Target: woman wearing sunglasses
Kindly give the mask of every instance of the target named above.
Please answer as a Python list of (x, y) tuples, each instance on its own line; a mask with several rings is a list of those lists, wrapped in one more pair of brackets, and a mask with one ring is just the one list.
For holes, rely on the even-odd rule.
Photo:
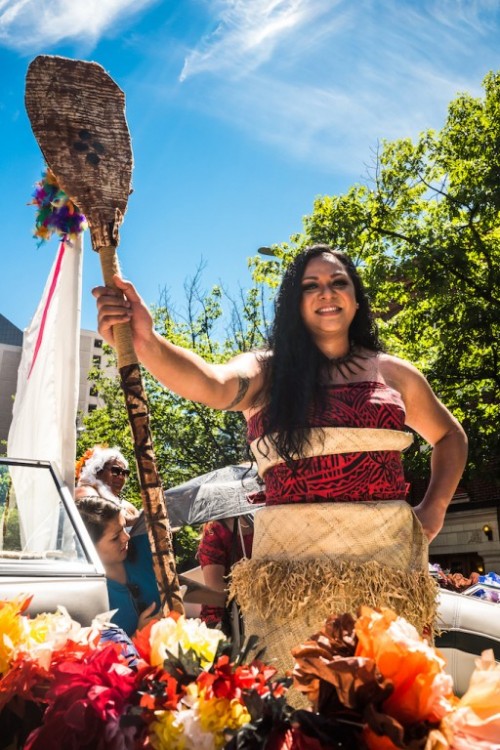
[(117, 447), (110, 448), (97, 445), (88, 451), (84, 455), (76, 464), (76, 478), (77, 482), (75, 493), (75, 500), (91, 495), (97, 495), (119, 503), (121, 508), (124, 512), (127, 524), (131, 524), (137, 519), (139, 512), (134, 505), (120, 496), (129, 475), (128, 462)]

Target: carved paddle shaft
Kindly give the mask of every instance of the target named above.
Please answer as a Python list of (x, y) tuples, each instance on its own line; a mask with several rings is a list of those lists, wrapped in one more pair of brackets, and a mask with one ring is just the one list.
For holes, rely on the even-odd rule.
[[(113, 287), (113, 274), (119, 271), (116, 249), (119, 242), (119, 228), (126, 210), (130, 189), (133, 162), (129, 131), (125, 117), (125, 97), (122, 91), (99, 64), (53, 56), (41, 55), (34, 59), (27, 70), (25, 103), (34, 133), (46, 161), (63, 190), (85, 215), (89, 224), (93, 249), (99, 253), (105, 285)], [(165, 608), (184, 612), (175, 565), (171, 531), (161, 484), (154, 457), (147, 400), (137, 359), (133, 345), (129, 323), (115, 326), (114, 332), (119, 370), (133, 436), (144, 510), (153, 557), (155, 573)]]

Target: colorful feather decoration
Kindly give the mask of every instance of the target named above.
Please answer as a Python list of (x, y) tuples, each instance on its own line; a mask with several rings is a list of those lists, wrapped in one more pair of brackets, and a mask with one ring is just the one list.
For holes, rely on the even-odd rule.
[(80, 213), (74, 204), (68, 197), (64, 191), (60, 189), (52, 170), (48, 169), (42, 175), (42, 179), (36, 185), (31, 204), (38, 207), (35, 223), (34, 237), (39, 238), (38, 247), (55, 233), (66, 239), (74, 239), (79, 234), (89, 227), (84, 215)]

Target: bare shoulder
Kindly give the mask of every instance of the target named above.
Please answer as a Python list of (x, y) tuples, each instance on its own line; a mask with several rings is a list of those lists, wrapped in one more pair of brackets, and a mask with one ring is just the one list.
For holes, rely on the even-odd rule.
[(387, 383), (401, 394), (406, 410), (406, 425), (421, 435), (430, 445), (434, 445), (447, 434), (463, 432), (457, 421), (437, 397), (424, 375), (412, 364), (406, 360), (388, 355), (382, 355), (380, 362), (380, 371)]
[(425, 377), (417, 367), (407, 360), (392, 355), (381, 353), (379, 356), (379, 370), (385, 382), (400, 393), (404, 400), (405, 394), (409, 395), (415, 388), (419, 389), (423, 387), (430, 388)]
[(92, 496), (99, 497), (99, 494), (95, 486), (90, 484), (78, 484), (75, 488), (74, 495), (75, 499), (79, 499)]

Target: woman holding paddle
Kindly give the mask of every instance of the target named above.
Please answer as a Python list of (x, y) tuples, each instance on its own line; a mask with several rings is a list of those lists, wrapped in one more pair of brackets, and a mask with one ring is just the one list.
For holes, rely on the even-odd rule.
[[(245, 614), (261, 617), (256, 627), (275, 645), (284, 639), (263, 600), (263, 586), (271, 586), (277, 610), (288, 608), (291, 617), (301, 617), (300, 590), (323, 590), (325, 580), (339, 580), (339, 588), (313, 605), (321, 623), (321, 606), (354, 608), (373, 599), (372, 579), (377, 577), (378, 604), (399, 605), (399, 611), (421, 630), (433, 619), (435, 591), (427, 575), (427, 544), (441, 531), (447, 509), (466, 463), (467, 439), (461, 426), (434, 394), (424, 376), (408, 362), (383, 352), (362, 283), (353, 263), (344, 254), (323, 244), (307, 248), (287, 267), (276, 301), (276, 312), (267, 350), (241, 354), (225, 364), (213, 365), (192, 352), (172, 344), (155, 332), (149, 311), (131, 283), (114, 276), (118, 291), (99, 286), (94, 292), (98, 303), (99, 332), (113, 346), (113, 325), (130, 321), (138, 359), (159, 381), (179, 395), (215, 408), (241, 411), (246, 418), (252, 450), (266, 484), (266, 508), (257, 513), (253, 560), (238, 564), (233, 577), (233, 589)], [(401, 452), (412, 440), (405, 427), (419, 433), (432, 447), (431, 478), (423, 501), (413, 510), (406, 504)], [(258, 589), (260, 602), (250, 601)], [(338, 591), (343, 591), (341, 604), (336, 600)], [(410, 541), (403, 540), (409, 528)], [(407, 556), (402, 547), (414, 551)]]

